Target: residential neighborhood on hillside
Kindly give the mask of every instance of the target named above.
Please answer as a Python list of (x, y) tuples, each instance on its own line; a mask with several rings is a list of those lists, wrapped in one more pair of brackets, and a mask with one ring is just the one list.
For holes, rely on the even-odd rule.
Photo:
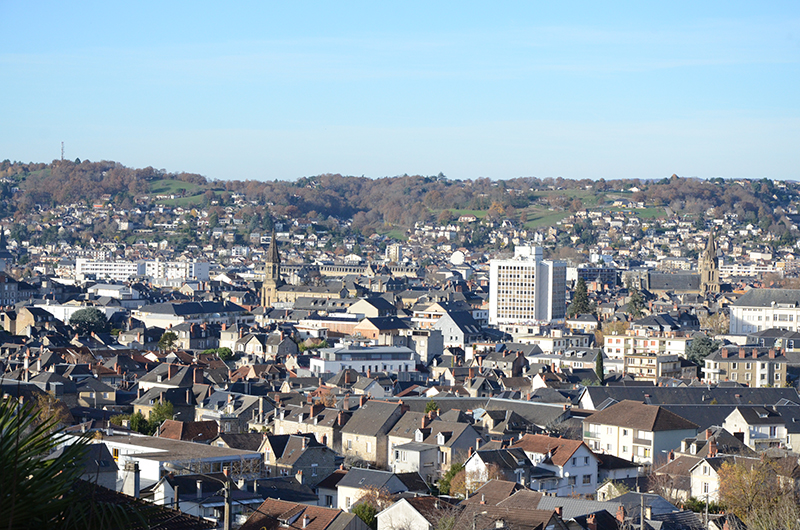
[[(199, 527), (262, 528), (273, 518), (286, 528), (409, 529), (507, 528), (616, 529), (734, 528), (743, 521), (723, 508), (732, 502), (731, 481), (756, 481), (764, 495), (795, 495), (800, 467), (800, 300), (796, 213), (780, 207), (788, 230), (780, 237), (729, 212), (709, 211), (692, 219), (662, 205), (657, 216), (643, 215), (650, 206), (630, 199), (600, 208), (572, 208), (549, 226), (528, 227), (509, 217), (461, 215), (441, 224), (422, 221), (401, 236), (351, 230), (353, 221), (328, 218), (330, 230), (305, 218), (274, 217), (269, 230), (243, 226), (241, 212), (258, 206), (236, 193), (197, 207), (166, 206), (143, 196), (124, 209), (110, 203), (55, 206), (27, 229), (27, 233), (52, 231), (58, 236), (43, 245), (25, 239), (13, 220), (0, 219), (1, 388), (6, 403), (22, 403), (63, 430), (50, 458), (87, 443), (91, 450), (80, 478), (87, 486), (182, 514)], [(102, 222), (114, 223), (108, 237), (67, 241), (72, 226)], [(198, 230), (196, 242), (175, 246), (171, 236)], [(794, 187), (775, 181), (771, 189), (794, 193)], [(480, 231), (486, 246), (466, 245)]]

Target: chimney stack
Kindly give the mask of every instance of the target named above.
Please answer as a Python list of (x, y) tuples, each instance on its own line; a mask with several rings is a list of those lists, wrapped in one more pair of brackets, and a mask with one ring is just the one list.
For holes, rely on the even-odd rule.
[(368, 399), (368, 396), (366, 395), (361, 395), (359, 399), (359, 407), (363, 407), (366, 403)]
[(740, 347), (738, 352), (739, 356), (740, 359), (744, 359), (746, 355), (746, 353), (745, 348), (741, 347)]
[(133, 462), (129, 461), (124, 464), (125, 478), (122, 493), (137, 498), (140, 496), (140, 471), (138, 462)]
[(199, 367), (195, 367), (194, 369), (193, 378), (193, 382), (196, 384), (202, 384), (203, 382), (203, 369)]
[(709, 443), (709, 447), (708, 454), (710, 458), (713, 458), (717, 456), (718, 452), (716, 441), (714, 438), (711, 438), (708, 443)]
[(619, 523), (624, 524), (625, 520), (625, 510), (623, 505), (620, 505), (617, 510), (616, 514), (616, 518)]
[(196, 480), (196, 498), (198, 499), (202, 499), (202, 481), (203, 480), (200, 479)]
[(769, 359), (775, 359), (776, 355), (776, 352), (774, 348), (770, 348), (768, 352), (768, 355)]
[(168, 379), (172, 378), (177, 374), (178, 370), (178, 365), (174, 364), (169, 364), (168, 367)]

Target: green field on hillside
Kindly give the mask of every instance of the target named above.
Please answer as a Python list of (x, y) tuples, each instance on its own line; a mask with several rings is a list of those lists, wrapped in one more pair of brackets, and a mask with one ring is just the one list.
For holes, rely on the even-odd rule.
[(172, 179), (163, 179), (150, 182), (150, 193), (155, 194), (169, 194), (182, 193), (194, 195), (204, 191), (204, 188), (196, 184)]

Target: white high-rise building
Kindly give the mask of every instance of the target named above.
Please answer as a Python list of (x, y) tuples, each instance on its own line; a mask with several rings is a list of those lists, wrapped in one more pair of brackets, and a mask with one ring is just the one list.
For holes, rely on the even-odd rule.
[(490, 260), (489, 323), (493, 325), (532, 322), (547, 322), (565, 318), (566, 310), (566, 264), (560, 261), (544, 260), (542, 247), (516, 246), (513, 259)]

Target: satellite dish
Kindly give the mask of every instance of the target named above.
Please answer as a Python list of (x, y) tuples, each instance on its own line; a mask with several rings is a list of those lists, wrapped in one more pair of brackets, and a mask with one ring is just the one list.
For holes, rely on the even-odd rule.
[(454, 265), (463, 265), (465, 260), (465, 255), (462, 251), (456, 250), (458, 251), (453, 252), (450, 258), (450, 262)]

